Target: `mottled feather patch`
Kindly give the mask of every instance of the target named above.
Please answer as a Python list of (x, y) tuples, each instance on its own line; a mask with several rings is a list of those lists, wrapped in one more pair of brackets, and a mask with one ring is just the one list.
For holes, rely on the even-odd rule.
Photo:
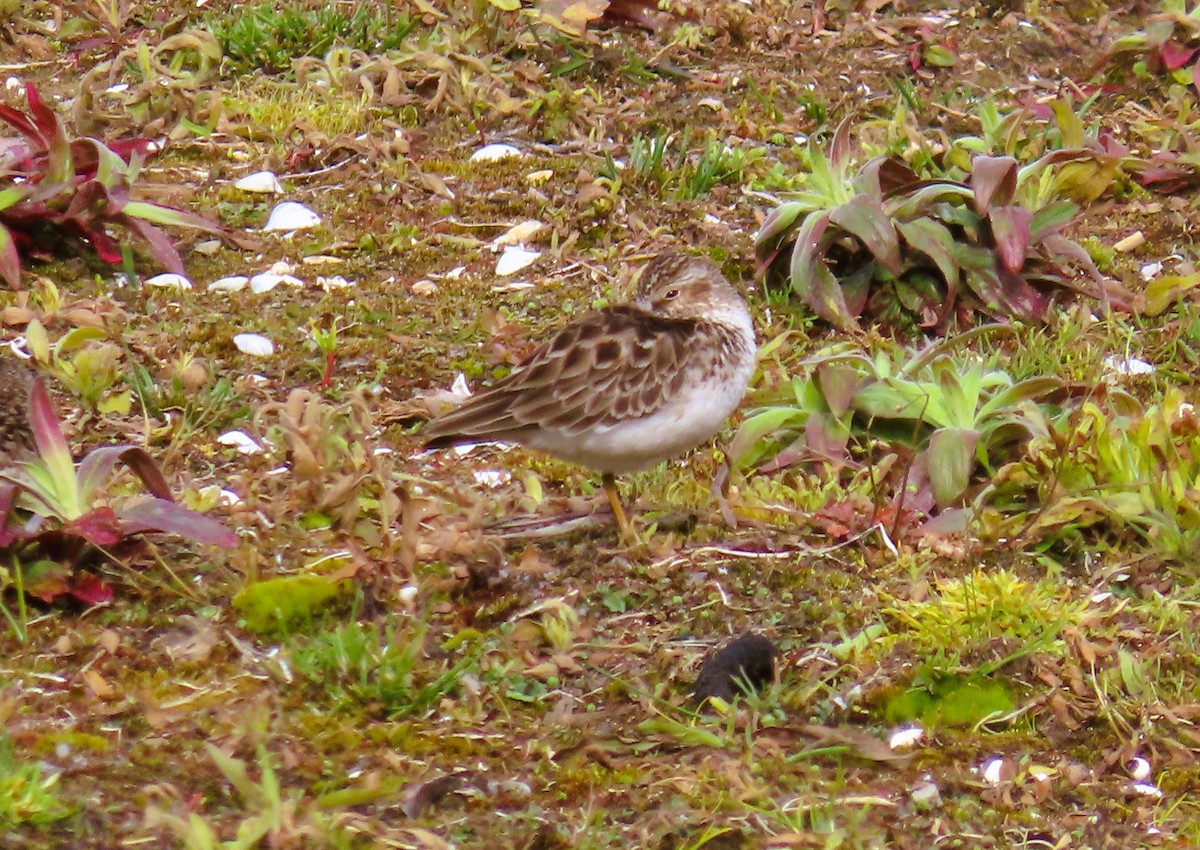
[(621, 344), (616, 340), (612, 339), (604, 340), (597, 344), (595, 351), (595, 362), (598, 367), (604, 367), (609, 366), (617, 362), (621, 356)]

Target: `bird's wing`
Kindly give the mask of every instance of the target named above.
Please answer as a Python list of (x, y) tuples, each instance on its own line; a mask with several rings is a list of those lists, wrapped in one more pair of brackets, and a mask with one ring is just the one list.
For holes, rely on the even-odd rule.
[(680, 392), (686, 377), (688, 358), (695, 355), (692, 337), (696, 323), (691, 320), (659, 317), (633, 306), (623, 305), (594, 313), (564, 328), (499, 383), (467, 400), (461, 407), (429, 423), (422, 432), (431, 448), (472, 440), (516, 438), (527, 428), (549, 428), (576, 434), (605, 423), (637, 418), (658, 411)]

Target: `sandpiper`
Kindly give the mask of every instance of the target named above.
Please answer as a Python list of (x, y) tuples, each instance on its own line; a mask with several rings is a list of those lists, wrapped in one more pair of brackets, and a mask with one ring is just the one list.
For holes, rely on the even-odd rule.
[(711, 438), (740, 403), (756, 364), (756, 345), (752, 321), (744, 301), (711, 260), (670, 251), (658, 255), (643, 269), (633, 302), (595, 311), (564, 327), (504, 378), (424, 428), (428, 448), (493, 441), (517, 443), (598, 470), (623, 539), (633, 539), (615, 484), (615, 475), (640, 470), (690, 450)]

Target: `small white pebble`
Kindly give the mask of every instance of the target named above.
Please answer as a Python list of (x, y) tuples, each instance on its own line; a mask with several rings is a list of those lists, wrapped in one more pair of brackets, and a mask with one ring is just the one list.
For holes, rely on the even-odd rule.
[(422, 279), (413, 283), (411, 287), (413, 294), (420, 296), (426, 296), (436, 293), (438, 289), (437, 284), (430, 280), (426, 279)]

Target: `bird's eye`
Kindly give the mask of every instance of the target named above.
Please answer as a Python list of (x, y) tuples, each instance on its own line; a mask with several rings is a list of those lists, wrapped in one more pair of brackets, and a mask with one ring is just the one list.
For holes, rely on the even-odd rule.
[(679, 289), (670, 289), (665, 292), (664, 297), (667, 300), (672, 300), (679, 295)]

